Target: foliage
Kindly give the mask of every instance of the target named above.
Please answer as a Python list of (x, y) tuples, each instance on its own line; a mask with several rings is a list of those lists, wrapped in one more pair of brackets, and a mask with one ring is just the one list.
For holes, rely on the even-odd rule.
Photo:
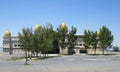
[(83, 40), (84, 42), (84, 46), (86, 49), (90, 48), (91, 42), (92, 42), (91, 37), (91, 31), (89, 30), (87, 31), (86, 29), (84, 32), (84, 36)]
[[(75, 43), (76, 39), (76, 36), (75, 35), (77, 31), (77, 29), (76, 28), (72, 26), (71, 28), (73, 29), (69, 32), (67, 40), (68, 40), (68, 47), (70, 51), (70, 53), (73, 52), (73, 48), (74, 48), (76, 41)], [(72, 50), (72, 51), (71, 52), (71, 50)]]
[(118, 50), (119, 52), (119, 47), (118, 46), (114, 46), (113, 49), (113, 51), (117, 52)]
[[(57, 29), (58, 35), (58, 43), (59, 41), (58, 45), (59, 43), (59, 48), (64, 49), (66, 47), (66, 43), (65, 42), (66, 36), (68, 32), (68, 29), (66, 25), (62, 26), (64, 25), (60, 25)], [(62, 51), (63, 51), (63, 50), (62, 49)]]
[(42, 50), (47, 51), (51, 51), (53, 48), (54, 37), (54, 33), (52, 25), (49, 24), (43, 28), (43, 47), (44, 49)]
[[(27, 63), (27, 58), (32, 58), (34, 53), (34, 57), (40, 55), (40, 59), (41, 57), (41, 53), (45, 55), (45, 58), (47, 53), (48, 55), (48, 52), (53, 50), (58, 47), (62, 49), (62, 53), (63, 51), (63, 49), (67, 47), (70, 49), (73, 49), (75, 44), (76, 38), (75, 33), (76, 35), (77, 30), (76, 28), (72, 26), (71, 29), (71, 31), (69, 31), (67, 26), (66, 26), (64, 22), (63, 24), (60, 25), (57, 29), (57, 31), (53, 30), (53, 26), (50, 24), (44, 25), (46, 26), (41, 26), (37, 25), (37, 28), (36, 26), (34, 33), (32, 29), (33, 28), (24, 28), (22, 29), (22, 33), (18, 33), (19, 41), (21, 45), (21, 48), (25, 51), (26, 61), (26, 65)], [(109, 47), (110, 47), (113, 40), (113, 36), (109, 30), (109, 29), (104, 26), (101, 29), (100, 27), (99, 33), (88, 30), (85, 30), (84, 32), (84, 36), (83, 40), (84, 42), (84, 46), (86, 49), (91, 48), (95, 49), (95, 55), (96, 53), (96, 49), (99, 47), (96, 46), (99, 46), (101, 48), (103, 48), (103, 53), (104, 55), (104, 50)], [(31, 53), (31, 57), (30, 55)]]
[(84, 32), (84, 36), (83, 40), (84, 42), (84, 46), (86, 49), (89, 48), (93, 48), (94, 50), (95, 55), (96, 54), (96, 50), (98, 47), (103, 49), (103, 53), (104, 55), (104, 50), (106, 50), (106, 49), (111, 47), (112, 45), (111, 46), (113, 39), (113, 35), (112, 35), (110, 30), (109, 32), (109, 29), (104, 26), (101, 28), (100, 28), (99, 32), (96, 32), (95, 30), (95, 32), (88, 30), (89, 31), (85, 30)]
[(110, 46), (111, 46), (111, 44), (113, 40), (113, 35), (112, 35), (110, 30), (104, 26), (102, 26), (102, 29), (101, 27), (98, 34), (99, 42), (98, 40), (99, 46), (103, 49), (103, 53), (104, 55), (104, 50)]
[(97, 44), (98, 46), (98, 41), (97, 32), (91, 32), (91, 46), (93, 46), (94, 52), (96, 55)]
[(34, 40), (33, 39), (34, 43), (34, 50), (36, 54), (37, 58), (38, 57), (38, 53), (42, 51), (44, 49), (42, 43), (43, 45), (43, 32), (44, 34), (43, 29), (41, 26), (39, 27), (36, 29), (35, 28), (34, 34), (34, 38), (33, 36)]
[[(22, 33), (18, 33), (19, 41), (21, 45), (21, 48), (25, 51), (26, 61), (26, 65), (27, 63), (27, 59), (33, 57), (32, 55), (34, 54), (34, 58), (36, 55), (38, 59), (38, 55), (39, 53), (41, 58), (41, 53), (45, 54), (44, 56), (46, 57), (46, 55), (48, 52), (49, 51), (53, 50), (53, 47), (56, 47), (53, 45), (57, 44), (55, 43), (56, 41), (57, 35), (55, 31), (53, 30), (53, 26), (50, 24), (47, 25), (43, 27), (42, 26), (38, 27), (37, 25), (37, 29), (36, 27), (34, 32), (33, 34), (32, 28), (24, 28), (22, 29)], [(31, 57), (30, 55), (31, 53)]]
[(21, 48), (24, 49), (25, 53), (26, 60), (25, 64), (27, 64), (27, 60), (28, 56), (27, 52), (30, 51), (31, 47), (30, 48), (31, 44), (31, 40), (32, 30), (28, 28), (23, 28), (22, 31), (22, 33), (18, 33), (19, 41), (21, 45)]

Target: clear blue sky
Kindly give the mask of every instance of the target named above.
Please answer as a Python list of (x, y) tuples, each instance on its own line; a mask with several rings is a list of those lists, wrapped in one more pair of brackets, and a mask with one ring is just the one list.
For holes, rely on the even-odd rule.
[(77, 34), (83, 34), (83, 33), (85, 29), (89, 29), (94, 31), (99, 29), (100, 27), (104, 25), (109, 28), (114, 36), (114, 40), (113, 45), (115, 45), (120, 46), (120, 31), (119, 33), (120, 27), (120, 0), (0, 0), (0, 48), (2, 45), (2, 43), (4, 32), (7, 29), (11, 31), (12, 35), (17, 35), (19, 31), (20, 32), (23, 27), (34, 27), (37, 23), (41, 23), (39, 24), (44, 25), (50, 23), (54, 26), (54, 29), (56, 29), (60, 23), (65, 22), (70, 29), (72, 25), (77, 28)]

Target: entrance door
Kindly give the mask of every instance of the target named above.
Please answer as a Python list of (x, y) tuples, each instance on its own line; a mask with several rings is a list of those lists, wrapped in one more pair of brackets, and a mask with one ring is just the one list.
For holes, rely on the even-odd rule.
[(83, 53), (87, 53), (87, 50), (81, 50), (78, 52)]

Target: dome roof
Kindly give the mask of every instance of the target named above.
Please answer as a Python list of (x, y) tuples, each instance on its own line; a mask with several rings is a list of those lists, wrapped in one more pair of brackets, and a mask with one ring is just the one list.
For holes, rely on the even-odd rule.
[(104, 26), (103, 26), (97, 31), (97, 35), (101, 34), (99, 33), (103, 31)]
[(4, 32), (4, 36), (11, 36), (11, 34), (9, 30), (7, 30)]
[(35, 31), (40, 28), (40, 25), (38, 24), (37, 23), (34, 29)]
[(63, 29), (67, 27), (65, 23), (63, 22), (61, 25), (62, 30)]

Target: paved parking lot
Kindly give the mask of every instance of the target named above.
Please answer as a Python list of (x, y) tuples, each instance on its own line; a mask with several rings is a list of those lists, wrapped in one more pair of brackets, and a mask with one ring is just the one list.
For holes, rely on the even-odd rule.
[(102, 55), (98, 56), (82, 55), (67, 55), (69, 56), (64, 56), (52, 58), (47, 59), (39, 61), (29, 61), (29, 64), (31, 65), (24, 65), (24, 62), (26, 61), (0, 61), (0, 72), (120, 72), (120, 57), (119, 55), (115, 56), (104, 56)]

